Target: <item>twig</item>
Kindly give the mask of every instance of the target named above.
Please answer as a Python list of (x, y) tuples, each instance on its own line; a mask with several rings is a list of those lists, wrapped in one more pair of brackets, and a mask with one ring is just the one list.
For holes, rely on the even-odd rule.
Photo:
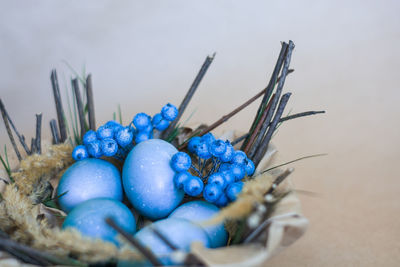
[(282, 96), (277, 111), (265, 136), (257, 150), (256, 154), (254, 156), (253, 161), (256, 167), (261, 160), (263, 156), (266, 152), (268, 148), (272, 135), (281, 117), (287, 103), (291, 95), (291, 93), (287, 93)]
[(36, 152), (39, 154), (41, 154), (41, 133), (42, 117), (42, 113), (38, 113), (40, 114), (36, 114), (36, 135), (35, 140)]
[[(262, 223), (247, 236), (243, 242), (245, 244), (250, 242), (254, 240), (271, 222), (273, 218), (269, 218)], [(270, 194), (277, 188), (279, 184), (283, 182), (294, 170), (295, 169), (291, 168), (285, 171), (276, 178), (267, 192), (266, 195)]]
[(247, 133), (237, 138), (231, 142), (232, 147), (233, 146), (239, 143), (243, 140), (249, 136), (249, 133)]
[(215, 56), (215, 52), (211, 57), (207, 56), (202, 66), (192, 84), (184, 98), (181, 103), (178, 110), (179, 111), (177, 116), (174, 121), (171, 122), (168, 128), (164, 131), (162, 135), (162, 139), (165, 139), (169, 137), (169, 136), (175, 128), (180, 119), (189, 103), (194, 94), (212, 62)]
[(120, 234), (132, 245), (140, 252), (155, 266), (161, 266), (163, 265), (157, 258), (151, 250), (141, 244), (139, 241), (116, 224), (116, 223), (112, 218), (108, 217), (107, 219), (106, 217), (106, 223), (109, 225)]
[(92, 130), (96, 130), (95, 114), (94, 103), (93, 91), (91, 74), (90, 73), (87, 77), (86, 82), (87, 103), (88, 108), (89, 128)]
[(306, 111), (308, 112), (303, 112), (291, 115), (281, 118), (279, 122), (283, 122), (289, 120), (301, 117), (313, 115), (325, 113), (325, 111)]
[(85, 130), (85, 118), (84, 114), (83, 105), (80, 92), (79, 87), (78, 79), (74, 79), (72, 80), (71, 81), (71, 85), (75, 93), (75, 98), (77, 106), (80, 125), (81, 135), (81, 137), (82, 139), (86, 131)]
[[(325, 111), (307, 111), (309, 112), (304, 112), (295, 114), (281, 118), (279, 121), (279, 123), (281, 123), (285, 121), (301, 117), (318, 114), (325, 113)], [(231, 144), (234, 145), (238, 144), (239, 143), (243, 140), (250, 136), (250, 133), (246, 133), (232, 141)]]
[[(274, 93), (268, 103), (268, 104), (263, 112), (261, 117), (253, 131), (250, 137), (247, 139), (248, 141), (246, 145), (243, 150), (246, 154), (253, 155), (251, 154), (255, 152), (253, 151), (250, 152), (252, 153), (248, 153), (252, 146), (258, 134), (259, 134), (262, 127), (266, 122), (268, 112), (275, 97), (275, 95)], [(261, 133), (260, 135), (263, 134), (265, 133)]]
[(290, 168), (286, 170), (275, 179), (270, 188), (265, 195), (270, 194), (286, 179), (290, 174), (294, 172), (294, 168)]
[(5, 111), (4, 106), (1, 101), (1, 98), (0, 100), (1, 106), (0, 104), (1, 113), (9, 138), (15, 152), (20, 162), (22, 159), (21, 155), (18, 149), (14, 138), (12, 134), (8, 119), (7, 118)]
[(150, 228), (154, 233), (154, 234), (162, 240), (170, 249), (174, 251), (179, 249), (177, 248), (179, 247), (177, 247), (166, 237), (159, 231), (154, 227), (150, 227)]
[(249, 105), (263, 95), (266, 91), (266, 89), (264, 89), (258, 93), (250, 99), (238, 107), (228, 114), (224, 116), (215, 122), (199, 133), (197, 132), (190, 135), (178, 149), (180, 150), (186, 147), (187, 145), (187, 141), (191, 138), (197, 135), (203, 135), (214, 129), (223, 123)]
[(31, 151), (32, 155), (34, 153), (36, 153), (36, 142), (35, 138), (31, 138)]
[[(283, 62), (287, 53), (288, 45), (287, 43), (283, 42), (282, 45), (278, 58), (268, 85), (267, 85), (265, 94), (261, 102), (257, 112), (254, 120), (250, 128), (249, 132), (252, 133), (252, 132), (256, 126), (260, 117), (264, 110), (268, 102), (277, 81), (278, 77), (278, 75), (282, 67)], [(246, 139), (241, 148), (241, 150), (244, 150), (249, 140), (250, 139)]]
[(0, 108), (7, 118), (10, 124), (18, 138), (26, 153), (29, 155), (31, 154), (31, 152), (28, 147), (25, 141), (25, 140), (24, 136), (19, 133), (16, 127), (11, 119), (11, 118), (8, 113), (1, 99), (0, 100)]
[(57, 265), (84, 266), (88, 266), (76, 260), (68, 258), (59, 258), (42, 251), (37, 250), (32, 248), (18, 243), (8, 238), (2, 236), (0, 239), (0, 245), (4, 250), (12, 252), (13, 251), (20, 255), (24, 255), (26, 257), (24, 261), (29, 259), (29, 258), (37, 262), (36, 264), (44, 265), (46, 266), (53, 265)]
[(58, 144), (60, 140), (57, 127), (57, 121), (54, 119), (53, 118), (50, 122), (50, 126), (53, 139), (53, 144)]
[(51, 73), (51, 80), (54, 98), (56, 107), (58, 123), (60, 132), (60, 141), (63, 142), (65, 141), (67, 137), (64, 112), (62, 105), (61, 97), (60, 92), (57, 75), (55, 68)]
[(263, 141), (264, 135), (267, 130), (276, 108), (281, 95), (286, 78), (288, 71), (290, 63), (291, 55), (294, 48), (294, 45), (292, 41), (289, 41), (289, 44), (288, 49), (283, 68), (280, 81), (279, 81), (277, 89), (275, 93), (275, 97), (272, 102), (270, 109), (268, 111), (266, 120), (261, 129), (248, 156), (253, 159), (254, 155), (257, 151), (260, 145)]

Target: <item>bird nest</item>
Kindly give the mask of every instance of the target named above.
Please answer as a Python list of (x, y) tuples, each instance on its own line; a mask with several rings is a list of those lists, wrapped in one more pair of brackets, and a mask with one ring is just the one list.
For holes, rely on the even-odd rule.
[[(1, 179), (0, 226), (0, 250), (6, 252), (0, 261), (13, 261), (16, 266), (20, 264), (85, 266), (93, 263), (114, 265), (118, 263), (137, 264), (161, 264), (154, 256), (134, 239), (108, 220), (109, 225), (119, 232), (120, 246), (97, 239), (91, 239), (70, 228), (64, 230), (60, 228), (66, 215), (57, 205), (56, 189), (62, 175), (74, 162), (71, 155), (76, 144), (82, 142), (82, 137), (88, 129), (96, 130), (91, 76), (77, 78), (71, 81), (76, 103), (76, 113), (79, 120), (80, 129), (74, 129), (73, 134), (68, 134), (56, 73), (52, 71), (51, 79), (58, 118), (50, 121), (53, 145), (45, 146), (42, 150), (41, 133), (42, 114), (37, 114), (36, 133), (29, 148), (25, 141), (25, 137), (18, 132), (1, 99), (0, 106), (2, 117), (15, 152), (19, 161), (16, 168), (11, 169), (6, 156), (0, 158), (7, 172)], [(282, 48), (269, 84), (265, 89), (209, 126), (187, 127), (179, 126), (178, 121), (215, 56), (207, 58), (179, 107), (179, 115), (164, 132), (156, 132), (154, 137), (169, 141), (181, 151), (185, 151), (189, 139), (195, 136), (201, 136), (211, 131), (257, 99), (264, 96), (250, 129), (247, 134), (237, 135), (238, 131), (227, 132), (220, 138), (231, 142), (236, 148), (244, 151), (253, 161), (256, 167), (254, 174), (244, 179), (244, 186), (236, 200), (220, 210), (217, 215), (202, 224), (209, 225), (223, 222), (229, 235), (227, 246), (212, 249), (204, 247), (199, 243), (192, 243), (190, 251), (184, 252), (174, 248), (171, 257), (185, 265), (211, 265), (248, 266), (259, 265), (273, 255), (294, 242), (305, 232), (309, 221), (301, 214), (300, 203), (293, 189), (289, 176), (294, 169), (281, 169), (274, 165), (277, 151), (270, 141), (274, 132), (280, 123), (292, 119), (323, 112), (309, 111), (283, 117), (282, 114), (291, 94), (287, 93), (281, 96), (284, 83), (287, 75), (293, 71), (289, 69), (290, 60), (294, 45), (291, 41), (282, 44)], [(26, 154), (20, 152), (15, 141), (12, 130), (18, 138)], [(78, 80), (83, 81), (85, 102), (79, 90)], [(106, 158), (110, 162), (121, 168), (121, 160)]]

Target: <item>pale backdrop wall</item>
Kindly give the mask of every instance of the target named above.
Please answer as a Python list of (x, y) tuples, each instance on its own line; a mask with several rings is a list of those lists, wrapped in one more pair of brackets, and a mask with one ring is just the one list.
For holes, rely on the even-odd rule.
[[(45, 137), (49, 134), (48, 121), (56, 117), (49, 79), (51, 68), (57, 68), (63, 89), (72, 73), (63, 62), (64, 59), (80, 73), (84, 67), (93, 75), (97, 121), (101, 123), (112, 118), (112, 113), (121, 105), (125, 124), (140, 111), (155, 114), (167, 101), (178, 105), (206, 56), (217, 51), (216, 57), (184, 117), (196, 110), (191, 122), (212, 122), (255, 94), (266, 85), (280, 48), (280, 41), (292, 39), (296, 45), (291, 66), (296, 70), (288, 79), (285, 90), (294, 92), (288, 106), (295, 112), (316, 109), (326, 109), (326, 115), (293, 121), (282, 126), (274, 139), (282, 154), (281, 162), (306, 155), (327, 152), (329, 156), (296, 163), (293, 178), (297, 188), (317, 192), (319, 197), (300, 195), (306, 216), (312, 221), (309, 231), (299, 242), (273, 259), (270, 265), (295, 266), (376, 266), (380, 265), (393, 266), (400, 261), (400, 203), (400, 185), (397, 165), (400, 158), (399, 91), (400, 1), (104, 1), (0, 1), (0, 95), (18, 128), (30, 139), (34, 131), (34, 113), (43, 112)], [(219, 129), (238, 129), (247, 130), (257, 108), (255, 103)], [(14, 156), (3, 126), (0, 122), (0, 143), (8, 146), (10, 155)]]

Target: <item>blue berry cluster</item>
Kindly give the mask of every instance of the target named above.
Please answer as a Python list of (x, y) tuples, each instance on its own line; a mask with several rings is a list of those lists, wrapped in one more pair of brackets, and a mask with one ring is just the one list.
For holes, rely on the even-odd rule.
[[(179, 152), (174, 155), (171, 160), (171, 166), (176, 173), (174, 180), (175, 185), (179, 188), (183, 189), (187, 195), (193, 196), (197, 196), (202, 193), (205, 200), (218, 206), (222, 207), (235, 200), (242, 189), (244, 184), (242, 180), (246, 175), (250, 176), (254, 173), (255, 169), (254, 163), (249, 159), (243, 151), (235, 150), (229, 141), (225, 141), (215, 138), (210, 132), (200, 137), (194, 137), (189, 140), (188, 147), (189, 152), (192, 154), (194, 159), (197, 158), (197, 167), (192, 162), (192, 158), (186, 152)], [(191, 174), (196, 172), (196, 175)]]
[(161, 112), (156, 114), (153, 118), (145, 113), (139, 113), (135, 115), (129, 126), (123, 126), (117, 122), (112, 120), (101, 126), (95, 131), (91, 130), (87, 131), (83, 137), (83, 145), (79, 145), (75, 147), (72, 153), (73, 159), (77, 161), (90, 157), (99, 158), (103, 156), (112, 157), (122, 160), (125, 158), (134, 145), (146, 140), (153, 138), (153, 130), (163, 131), (169, 126), (170, 122), (176, 118), (178, 114), (178, 109), (172, 104), (168, 103), (162, 108)]
[(128, 153), (133, 146), (132, 140), (134, 136), (134, 132), (131, 127), (125, 127), (117, 122), (112, 120), (101, 126), (95, 131), (91, 130), (87, 131), (83, 137), (83, 144), (75, 147), (72, 153), (73, 159), (77, 161), (82, 160), (89, 157), (99, 158), (103, 156), (111, 157), (122, 158)]

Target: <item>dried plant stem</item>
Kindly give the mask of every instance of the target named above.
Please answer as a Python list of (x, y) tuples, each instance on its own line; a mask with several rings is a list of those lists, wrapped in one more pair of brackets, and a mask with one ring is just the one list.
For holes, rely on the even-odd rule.
[(38, 114), (36, 114), (36, 132), (35, 143), (36, 149), (35, 149), (38, 154), (41, 154), (41, 132), (42, 118), (42, 114), (40, 113)]
[(43, 266), (56, 265), (83, 266), (87, 266), (87, 264), (84, 264), (76, 260), (68, 258), (60, 258), (52, 255), (45, 252), (34, 249), (25, 245), (20, 244), (2, 235), (0, 238), (0, 248), (16, 256), (25, 262), (34, 264), (38, 264)]
[[(299, 113), (284, 117), (279, 120), (279, 123), (289, 120), (306, 116), (320, 114), (325, 113), (325, 111), (306, 111), (308, 112), (303, 112)], [(231, 144), (234, 145), (238, 144), (239, 143), (245, 139), (250, 136), (250, 133), (246, 133), (232, 141)]]
[(270, 126), (265, 136), (257, 150), (256, 154), (254, 156), (253, 161), (256, 167), (258, 164), (259, 163), (266, 152), (268, 148), (269, 143), (272, 137), (273, 132), (274, 132), (279, 121), (282, 115), (288, 101), (291, 95), (291, 93), (287, 93), (282, 96), (282, 97), (280, 101), (278, 109)]
[(290, 63), (291, 55), (294, 48), (294, 45), (292, 41), (289, 41), (288, 49), (283, 68), (280, 81), (279, 81), (276, 92), (275, 93), (275, 97), (272, 102), (270, 108), (267, 113), (267, 117), (256, 139), (252, 148), (249, 153), (248, 157), (252, 159), (255, 155), (260, 145), (263, 141), (264, 135), (268, 128), (271, 120), (275, 111), (282, 92), (285, 81), (288, 71)]
[(232, 147), (233, 146), (239, 143), (243, 140), (247, 138), (250, 134), (248, 133), (245, 134), (237, 138), (231, 142)]
[(53, 144), (58, 144), (60, 142), (59, 133), (58, 135), (57, 121), (54, 119), (53, 118), (50, 122), (50, 127), (53, 139)]
[(32, 155), (34, 153), (36, 153), (36, 142), (35, 138), (31, 138), (31, 151)]
[(243, 150), (243, 152), (248, 153), (253, 144), (263, 125), (264, 125), (267, 118), (267, 115), (273, 101), (275, 97), (275, 94), (272, 96), (265, 109), (264, 109), (261, 117), (249, 138), (247, 143)]
[(195, 132), (188, 137), (186, 141), (177, 149), (182, 149), (186, 147), (189, 139), (197, 135), (203, 135), (214, 129), (223, 123), (249, 105), (260, 97), (265, 93), (266, 89), (264, 89), (258, 93), (250, 99), (238, 107), (228, 114), (222, 117), (202, 131), (200, 132)]
[(189, 103), (194, 94), (212, 62), (215, 56), (215, 52), (211, 57), (207, 56), (202, 66), (192, 84), (184, 98), (181, 103), (178, 110), (178, 115), (175, 119), (175, 120), (171, 122), (168, 128), (163, 132), (162, 137), (164, 139), (168, 138), (172, 132), (175, 128), (180, 119)]
[(87, 102), (88, 110), (89, 128), (92, 130), (96, 130), (95, 113), (94, 106), (94, 102), (93, 91), (91, 74), (90, 73), (87, 77), (86, 82), (86, 86)]
[(75, 93), (75, 98), (77, 106), (78, 111), (78, 115), (80, 124), (81, 137), (82, 139), (86, 131), (85, 130), (85, 121), (84, 110), (80, 92), (79, 88), (79, 84), (78, 79), (75, 79), (71, 80), (71, 85)]
[(15, 140), (11, 131), (11, 130), (7, 116), (5, 110), (4, 106), (0, 99), (1, 114), (7, 131), (7, 133), (9, 137), (11, 143), (19, 161), (23, 160), (22, 159), (21, 155), (17, 147)]
[(58, 123), (60, 132), (60, 141), (63, 142), (66, 140), (67, 136), (64, 111), (62, 105), (61, 97), (58, 80), (56, 70), (52, 70), (51, 75), (51, 80), (54, 98), (56, 107)]
[(157, 229), (154, 227), (150, 227), (150, 228), (154, 233), (157, 237), (158, 237), (172, 250), (178, 250), (178, 247), (177, 247), (165, 236)]
[(119, 226), (116, 223), (113, 219), (109, 217), (110, 218), (106, 218), (106, 223), (109, 225), (120, 234), (132, 245), (145, 257), (155, 266), (161, 266), (163, 265), (152, 252), (148, 248), (144, 246), (136, 239), (130, 234), (128, 233)]
[(279, 122), (283, 122), (289, 120), (301, 117), (313, 115), (325, 113), (325, 111), (306, 111), (308, 112), (304, 112), (298, 113), (281, 118)]
[[(281, 72), (282, 65), (286, 56), (288, 47), (287, 43), (283, 42), (282, 45), (278, 58), (268, 85), (267, 85), (265, 94), (261, 102), (257, 112), (254, 120), (250, 128), (249, 132), (252, 133), (256, 126), (261, 115), (265, 109), (277, 81), (280, 70)], [(250, 139), (246, 139), (241, 148), (242, 151), (246, 147), (249, 140)]]
[(25, 137), (19, 133), (17, 129), (7, 111), (1, 99), (0, 100), (0, 108), (5, 114), (11, 126), (18, 138), (22, 146), (27, 154), (30, 155), (31, 153), (25, 141)]
[[(258, 237), (263, 230), (272, 222), (272, 218), (268, 218), (263, 222), (253, 231), (244, 239), (243, 243), (246, 244), (252, 241), (257, 237)], [(267, 192), (266, 195), (271, 194), (279, 185), (281, 183), (295, 170), (291, 168), (285, 171), (276, 178)]]

